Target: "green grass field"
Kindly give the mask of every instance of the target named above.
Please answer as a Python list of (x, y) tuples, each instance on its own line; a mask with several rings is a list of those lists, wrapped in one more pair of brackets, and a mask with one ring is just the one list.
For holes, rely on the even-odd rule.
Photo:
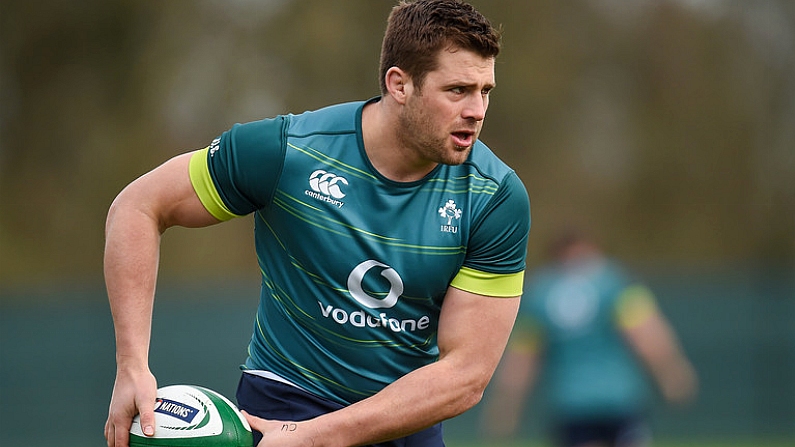
[[(777, 439), (719, 440), (707, 440), (673, 441), (658, 440), (654, 443), (652, 447), (791, 447), (795, 446), (795, 440)], [(523, 441), (514, 441), (501, 443), (489, 442), (479, 442), (448, 440), (446, 443), (448, 447), (552, 447), (551, 445), (543, 442)]]

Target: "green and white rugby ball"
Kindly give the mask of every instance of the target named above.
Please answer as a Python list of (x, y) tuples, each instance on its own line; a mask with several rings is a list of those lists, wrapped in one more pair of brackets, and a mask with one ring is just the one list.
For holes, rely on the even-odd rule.
[(192, 385), (172, 385), (158, 388), (155, 406), (155, 435), (149, 438), (143, 434), (139, 415), (134, 418), (130, 431), (130, 447), (203, 447), (207, 446), (224, 447), (253, 447), (253, 439), (250, 426), (234, 404), (221, 394), (206, 388)]

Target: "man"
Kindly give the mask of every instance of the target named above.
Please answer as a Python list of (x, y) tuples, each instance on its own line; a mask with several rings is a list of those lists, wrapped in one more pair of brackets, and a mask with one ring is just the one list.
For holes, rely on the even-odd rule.
[(106, 224), (105, 277), (116, 331), (117, 373), (105, 433), (109, 446), (125, 447), (132, 417), (140, 412), (143, 431), (151, 436), (156, 383), (147, 361), (160, 236), (170, 226), (201, 227), (254, 212), (256, 247), (263, 285), (253, 334), (237, 394), (238, 406), (246, 413), (259, 446), (356, 446), (398, 440), (384, 445), (443, 446), (440, 423), (473, 407), (480, 399), (506, 345), (519, 306), (530, 222), (529, 200), (520, 179), (478, 139), (495, 81), (494, 70), (500, 35), (474, 7), (457, 0), (422, 0), (398, 4), (389, 16), (381, 57), (381, 96), (368, 101), (340, 104), (316, 111), (236, 125), (205, 149), (177, 156), (131, 183), (113, 201)]
[(654, 378), (664, 398), (672, 403), (683, 403), (693, 398), (698, 387), (695, 372), (682, 351), (671, 327), (657, 307), (649, 289), (627, 275), (617, 263), (606, 258), (597, 246), (578, 233), (567, 233), (554, 242), (550, 251), (553, 261), (533, 274), (529, 282), (512, 339), (495, 381), (494, 393), (484, 414), (485, 430), (488, 434), (502, 436), (515, 434), (518, 428), (522, 405), (540, 370), (542, 355), (549, 386), (549, 412), (556, 442), (560, 447), (641, 447), (650, 445), (651, 436), (646, 423), (650, 391), (647, 387), (647, 371)]

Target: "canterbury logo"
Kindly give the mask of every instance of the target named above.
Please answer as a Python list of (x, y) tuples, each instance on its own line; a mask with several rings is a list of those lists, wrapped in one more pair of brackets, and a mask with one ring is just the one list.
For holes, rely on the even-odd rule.
[(319, 193), (338, 199), (344, 198), (346, 194), (342, 192), (340, 185), (348, 185), (348, 182), (345, 178), (323, 170), (316, 170), (311, 175), (309, 179), (309, 183), (312, 190)]

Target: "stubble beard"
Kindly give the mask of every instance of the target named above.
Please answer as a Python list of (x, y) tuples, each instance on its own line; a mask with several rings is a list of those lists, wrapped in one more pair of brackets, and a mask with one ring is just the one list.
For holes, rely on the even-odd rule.
[(437, 136), (433, 119), (420, 108), (416, 106), (405, 107), (399, 117), (400, 129), (398, 133), (398, 137), (402, 145), (417, 154), (422, 158), (432, 162), (448, 165), (459, 165), (466, 161), (472, 149), (473, 145), (463, 147), (452, 144), (450, 135)]

